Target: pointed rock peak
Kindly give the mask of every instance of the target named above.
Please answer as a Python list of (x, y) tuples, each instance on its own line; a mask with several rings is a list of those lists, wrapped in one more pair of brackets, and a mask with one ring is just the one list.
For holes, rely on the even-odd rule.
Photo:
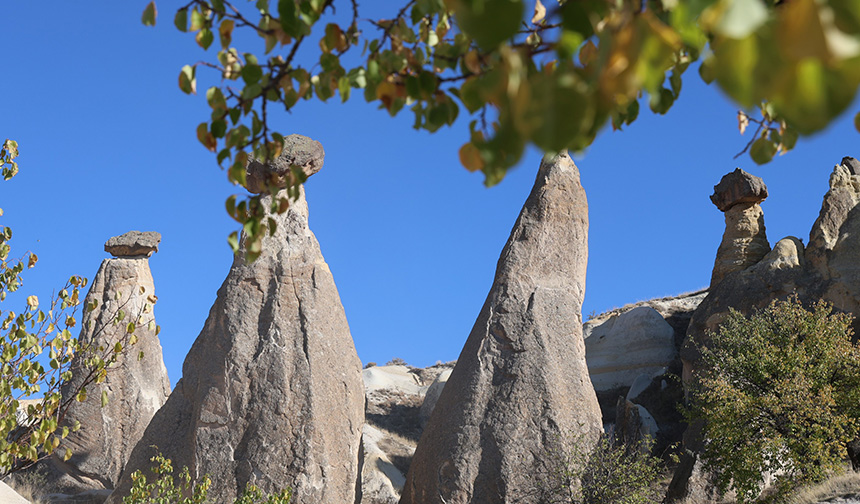
[(841, 160), (841, 165), (847, 168), (852, 175), (860, 175), (860, 161), (850, 156), (846, 156)]
[(249, 164), (247, 169), (246, 186), (249, 192), (259, 194), (267, 191), (268, 186), (280, 188), (285, 188), (294, 176), (292, 168), (299, 170), (305, 179), (318, 172), (323, 167), (325, 154), (322, 144), (305, 136), (295, 134), (284, 137), (284, 144), (282, 152), (277, 158), (269, 162), (263, 163), (257, 160), (252, 160)]
[(149, 257), (154, 253), (158, 251), (158, 245), (161, 240), (161, 235), (157, 232), (150, 232), (130, 231), (124, 234), (110, 238), (104, 245), (104, 250), (114, 256), (119, 258), (136, 257)]
[(585, 286), (588, 220), (586, 196), (579, 179), (578, 170), (567, 154), (544, 158), (532, 190), (500, 256), (493, 285), (456, 364), (433, 409), (410, 465), (400, 504), (438, 503), (533, 504), (540, 502), (542, 485), (550, 479), (545, 462), (549, 453), (561, 453), (572, 448), (572, 441), (564, 437), (578, 431), (590, 442), (601, 429), (601, 413), (587, 370), (581, 323), (581, 308)]
[(765, 200), (768, 195), (767, 187), (761, 178), (750, 174), (737, 167), (734, 171), (722, 177), (721, 181), (714, 188), (714, 193), (710, 198), (713, 203), (717, 206), (719, 210), (725, 212), (735, 205), (742, 203), (759, 203)]

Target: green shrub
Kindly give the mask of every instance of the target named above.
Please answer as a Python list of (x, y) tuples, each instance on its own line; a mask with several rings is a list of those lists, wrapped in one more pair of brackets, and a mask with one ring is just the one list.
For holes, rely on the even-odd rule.
[[(156, 476), (155, 480), (150, 482), (140, 470), (134, 472), (131, 477), (133, 485), (129, 495), (123, 498), (123, 504), (204, 504), (207, 498), (211, 480), (208, 475), (203, 477), (202, 482), (193, 484), (188, 468), (184, 466), (180, 473), (177, 482), (173, 475), (173, 468), (171, 460), (159, 453), (150, 460), (156, 464), (151, 470)], [(252, 484), (248, 484), (242, 495), (235, 500), (233, 504), (288, 504), (292, 494), (290, 488), (274, 494), (264, 495), (262, 491)]]
[(737, 493), (739, 502), (751, 502), (759, 495), (766, 473), (778, 475), (778, 486), (782, 494), (799, 485), (820, 481), (843, 460), (848, 442), (857, 437), (860, 414), (860, 349), (852, 341), (851, 316), (833, 313), (829, 304), (818, 302), (808, 311), (795, 297), (784, 302), (775, 302), (748, 318), (733, 310), (706, 347), (702, 349), (704, 366), (693, 389), (694, 402), (690, 418), (705, 420), (705, 449), (703, 459), (707, 468), (716, 472), (718, 488), (723, 493), (732, 487)]
[(565, 451), (551, 451), (545, 464), (548, 470), (541, 485), (541, 504), (652, 504), (659, 501), (659, 494), (655, 484), (658, 478), (659, 459), (650, 455), (651, 439), (629, 444), (622, 442), (618, 436), (611, 434), (601, 436), (591, 450), (586, 449), (590, 445), (584, 435), (573, 435), (570, 449)]

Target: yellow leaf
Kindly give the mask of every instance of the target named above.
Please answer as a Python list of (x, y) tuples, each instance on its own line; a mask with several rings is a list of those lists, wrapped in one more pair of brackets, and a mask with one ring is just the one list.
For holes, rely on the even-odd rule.
[(534, 14), (531, 21), (534, 25), (540, 22), (545, 18), (546, 12), (546, 7), (542, 4), (540, 0), (536, 0), (534, 11)]
[(749, 119), (747, 115), (742, 111), (738, 111), (737, 117), (738, 119), (738, 125), (740, 134), (743, 135), (746, 129), (749, 124)]
[(27, 303), (30, 308), (34, 309), (38, 307), (39, 303), (38, 297), (35, 295), (31, 295), (27, 297)]
[(459, 155), (461, 163), (465, 168), (471, 172), (480, 171), (484, 166), (484, 162), (477, 147), (471, 142), (463, 145), (459, 151)]

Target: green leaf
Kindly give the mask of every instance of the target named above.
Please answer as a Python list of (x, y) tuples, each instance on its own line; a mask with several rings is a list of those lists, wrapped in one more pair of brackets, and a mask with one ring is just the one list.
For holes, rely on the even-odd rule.
[(259, 65), (255, 64), (247, 64), (242, 68), (241, 75), (246, 84), (250, 85), (255, 84), (259, 82), (263, 75), (262, 69)]
[(786, 151), (790, 150), (794, 148), (798, 139), (798, 132), (794, 129), (790, 127), (783, 131), (781, 135), (783, 148)]
[(235, 231), (228, 235), (228, 243), (230, 247), (234, 254), (238, 252), (239, 246), (238, 233)]
[(177, 29), (182, 32), (187, 32), (188, 28), (188, 12), (187, 8), (183, 8), (178, 10), (174, 18), (174, 23)]
[(195, 7), (191, 13), (191, 22), (190, 31), (197, 31), (203, 28), (206, 24), (206, 19), (204, 15)]
[(199, 31), (195, 39), (199, 46), (206, 50), (209, 48), (214, 40), (214, 35), (211, 29), (205, 28)]
[(859, 133), (860, 131), (860, 112), (858, 112), (855, 116), (854, 120), (854, 124), (855, 128)]
[(104, 408), (108, 403), (108, 395), (107, 390), (103, 390), (101, 394), (101, 407)]
[(777, 151), (777, 145), (766, 137), (759, 137), (752, 145), (750, 149), (750, 156), (754, 162), (760, 165), (770, 162), (773, 158)]
[(516, 34), (523, 19), (525, 8), (523, 0), (461, 0), (456, 2), (455, 7), (456, 16), (464, 33), (472, 38), (484, 49), (494, 49), (503, 42)]
[(307, 27), (304, 22), (300, 19), (298, 9), (295, 0), (278, 0), (278, 12), (283, 31), (292, 37), (297, 38), (305, 34)]
[(666, 114), (673, 104), (675, 100), (675, 96), (671, 90), (663, 88), (659, 92), (651, 95), (649, 104), (652, 111), (659, 114)]
[(156, 24), (157, 12), (156, 6), (154, 1), (151, 1), (145, 8), (142, 15), (141, 22), (146, 26), (153, 26)]
[(196, 94), (196, 68), (190, 65), (186, 65), (182, 67), (179, 77), (179, 86), (182, 91), (187, 94)]

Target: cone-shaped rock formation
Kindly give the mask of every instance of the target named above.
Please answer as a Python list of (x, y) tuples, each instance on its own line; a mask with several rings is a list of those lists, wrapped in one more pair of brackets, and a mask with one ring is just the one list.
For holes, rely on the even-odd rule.
[[(231, 503), (250, 482), (266, 492), (292, 487), (296, 504), (353, 504), (359, 475), (359, 449), (363, 420), (364, 396), (361, 369), (333, 277), (308, 226), (308, 211), (303, 192), (284, 214), (273, 216), (278, 225), (274, 235), (264, 238), (261, 256), (247, 265), (242, 247), (219, 291), (206, 323), (183, 364), (183, 375), (167, 402), (153, 419), (133, 453), (119, 486), (107, 502), (119, 503), (130, 487), (130, 474), (139, 468), (147, 472), (155, 446), (178, 467), (188, 466), (193, 477), (211, 476), (210, 501)], [(319, 153), (300, 152), (303, 157), (322, 157), (322, 147), (317, 141), (302, 142), (309, 149), (319, 149)], [(263, 196), (263, 204), (269, 206), (271, 196)], [(296, 154), (286, 148), (283, 157)]]
[(601, 428), (601, 413), (587, 370), (581, 324), (581, 308), (585, 287), (588, 221), (586, 195), (580, 183), (578, 169), (566, 153), (543, 161), (534, 187), (525, 204), (499, 260), (493, 286), (454, 369), (435, 406), (412, 460), (400, 503), (404, 504), (523, 503), (539, 502), (540, 477), (548, 468), (543, 466), (549, 451), (565, 450), (572, 432), (583, 432), (593, 440)]
[[(83, 402), (72, 402), (63, 423), (70, 425), (80, 422), (82, 428), (68, 436), (56, 454), (42, 461), (33, 468), (45, 476), (44, 487), (51, 492), (69, 494), (113, 488), (136, 443), (142, 436), (151, 418), (165, 402), (170, 392), (170, 386), (159, 340), (155, 333), (153, 306), (155, 302), (153, 281), (147, 257), (158, 248), (159, 233), (141, 233), (134, 231), (110, 239), (106, 245), (124, 243), (129, 235), (146, 235), (155, 248), (127, 256), (120, 250), (112, 249), (112, 253), (120, 256), (102, 261), (83, 306), (96, 306), (93, 310), (84, 312), (81, 322), (82, 331), (79, 337), (81, 344), (110, 349), (126, 336), (128, 321), (135, 321), (137, 342), (126, 349), (109, 369), (104, 383), (88, 386), (88, 399)], [(64, 398), (73, 396), (87, 371), (77, 359), (72, 365), (73, 379), (60, 390)], [(63, 447), (71, 449), (74, 455), (67, 462), (62, 460)], [(102, 390), (107, 392), (107, 405), (101, 406)], [(122, 322), (116, 322), (121, 310), (124, 314)]]

